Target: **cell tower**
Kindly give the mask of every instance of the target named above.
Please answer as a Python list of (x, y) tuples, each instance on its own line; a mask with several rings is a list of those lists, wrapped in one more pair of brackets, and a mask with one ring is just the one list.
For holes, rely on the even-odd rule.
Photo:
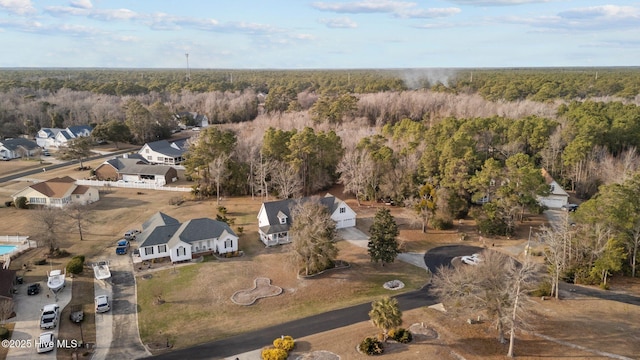
[(189, 59), (189, 54), (187, 53), (185, 53), (187, 65), (187, 69), (186, 80), (189, 81), (190, 81), (190, 76)]

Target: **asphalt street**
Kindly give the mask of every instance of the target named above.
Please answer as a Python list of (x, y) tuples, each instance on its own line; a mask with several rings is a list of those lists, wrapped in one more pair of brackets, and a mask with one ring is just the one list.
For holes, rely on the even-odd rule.
[[(266, 328), (217, 341), (149, 357), (153, 359), (188, 359), (192, 360), (203, 359), (220, 359), (262, 348), (266, 344), (270, 344), (274, 339), (284, 335), (289, 335), (295, 338), (299, 338), (335, 329), (356, 323), (369, 320), (368, 312), (372, 309), (370, 302), (350, 307), (332, 311)], [(429, 287), (427, 286), (419, 290), (395, 296), (398, 300), (401, 310), (405, 311), (434, 304), (438, 302), (428, 291)]]

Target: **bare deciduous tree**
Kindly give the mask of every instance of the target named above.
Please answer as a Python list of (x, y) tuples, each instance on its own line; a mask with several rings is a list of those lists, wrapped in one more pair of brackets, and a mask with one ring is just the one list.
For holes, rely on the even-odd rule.
[(366, 196), (366, 188), (368, 184), (375, 166), (370, 154), (366, 149), (356, 149), (347, 150), (339, 163), (336, 170), (340, 175), (339, 182), (343, 184), (345, 190), (354, 194), (359, 206), (360, 204), (360, 198)]
[(281, 199), (286, 199), (300, 194), (302, 190), (302, 181), (297, 170), (291, 165), (285, 162), (279, 161), (275, 161), (273, 167), (270, 172), (271, 184), (278, 195)]
[(33, 227), (40, 238), (42, 243), (48, 245), (51, 253), (54, 252), (59, 235), (60, 230), (64, 223), (63, 213), (56, 208), (48, 207), (42, 207), (44, 208), (34, 211), (33, 217), (31, 218), (33, 222)]
[(88, 221), (87, 213), (88, 211), (88, 207), (86, 204), (76, 203), (70, 203), (65, 208), (65, 212), (68, 217), (72, 219), (77, 228), (79, 232), (79, 236), (81, 241), (83, 240), (83, 227)]
[(483, 260), (476, 266), (462, 264), (457, 267), (447, 268), (441, 268), (434, 278), (434, 291), (451, 313), (462, 315), (476, 315), (483, 312), (494, 324), (498, 333), (498, 340), (502, 343), (506, 343), (505, 333), (508, 329), (510, 333), (510, 347), (508, 356), (513, 356), (513, 347), (516, 331), (530, 326), (527, 318), (530, 313), (529, 300), (525, 294), (537, 284), (537, 273), (535, 265), (529, 261), (519, 264), (513, 259), (504, 254), (494, 251), (485, 251), (481, 254)]

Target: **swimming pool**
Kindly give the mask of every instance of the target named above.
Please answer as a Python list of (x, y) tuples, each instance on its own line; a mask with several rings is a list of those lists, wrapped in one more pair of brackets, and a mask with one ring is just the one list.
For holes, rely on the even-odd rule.
[(0, 245), (0, 255), (2, 255), (10, 253), (14, 251), (17, 247), (18, 246), (6, 245)]

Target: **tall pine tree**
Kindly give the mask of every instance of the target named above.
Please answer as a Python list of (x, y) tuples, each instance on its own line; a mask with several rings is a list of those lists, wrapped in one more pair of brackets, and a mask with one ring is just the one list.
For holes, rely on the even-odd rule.
[(369, 230), (370, 236), (368, 244), (368, 252), (372, 261), (376, 263), (380, 261), (383, 267), (385, 263), (393, 263), (399, 252), (399, 246), (396, 238), (399, 234), (398, 225), (388, 209), (384, 208), (380, 208), (376, 213), (374, 221)]

